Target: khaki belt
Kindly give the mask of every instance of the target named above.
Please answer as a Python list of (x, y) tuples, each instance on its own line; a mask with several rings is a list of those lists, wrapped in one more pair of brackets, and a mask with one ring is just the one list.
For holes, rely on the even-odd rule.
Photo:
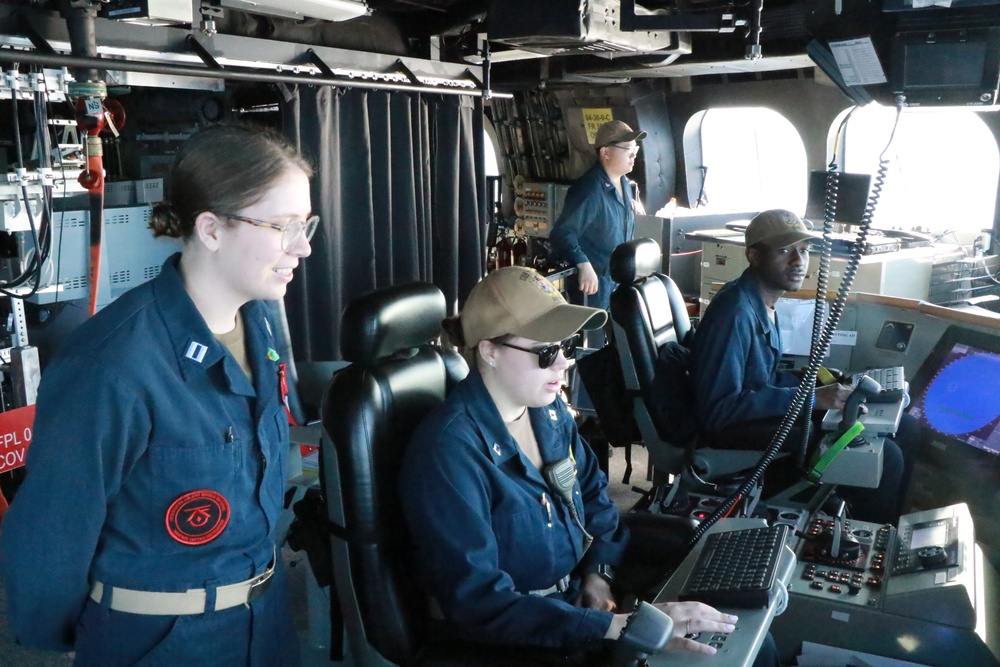
[[(166, 615), (173, 616), (205, 613), (214, 609), (206, 609), (207, 593), (205, 589), (190, 589), (184, 592), (154, 592), (112, 587), (110, 605), (111, 610), (144, 615)], [(218, 587), (216, 589), (214, 610), (219, 611), (243, 604), (248, 605), (262, 595), (270, 585), (274, 570), (274, 560), (264, 573), (242, 582)], [(90, 598), (100, 604), (104, 593), (104, 583), (94, 581), (90, 593)]]

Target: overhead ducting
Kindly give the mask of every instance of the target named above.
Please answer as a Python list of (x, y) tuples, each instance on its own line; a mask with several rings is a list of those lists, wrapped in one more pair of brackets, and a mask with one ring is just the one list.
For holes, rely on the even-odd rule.
[(243, 10), (250, 12), (297, 19), (310, 18), (332, 21), (344, 21), (368, 14), (367, 4), (362, 0), (216, 0), (216, 3), (224, 7)]
[[(654, 30), (623, 32), (621, 28), (620, 0), (545, 0), (493, 0), (487, 18), (487, 31), (490, 42), (543, 55), (558, 55), (581, 54), (612, 56), (649, 53), (682, 54), (690, 53), (690, 41), (687, 33), (664, 30)], [(645, 10), (637, 6), (637, 13)]]
[(102, 7), (102, 16), (111, 19), (152, 26), (181, 25), (193, 23), (195, 8), (202, 14), (216, 12), (225, 8), (234, 9), (270, 16), (277, 16), (300, 20), (310, 18), (331, 21), (344, 21), (368, 14), (369, 10), (364, 0), (200, 0), (107, 0)]

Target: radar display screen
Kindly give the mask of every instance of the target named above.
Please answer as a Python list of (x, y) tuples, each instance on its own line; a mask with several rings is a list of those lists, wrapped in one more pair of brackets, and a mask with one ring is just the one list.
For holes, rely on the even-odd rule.
[(940, 438), (960, 443), (995, 454), (1000, 454), (1000, 337), (952, 326), (945, 334), (923, 366), (914, 381), (914, 401), (909, 412)]

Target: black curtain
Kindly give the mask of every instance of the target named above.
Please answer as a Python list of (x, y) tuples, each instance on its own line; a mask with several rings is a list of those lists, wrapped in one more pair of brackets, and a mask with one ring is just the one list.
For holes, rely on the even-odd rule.
[(282, 106), (283, 130), (316, 168), (312, 183), (313, 210), (323, 219), (312, 243), (312, 253), (296, 272), (285, 299), (293, 350), (298, 361), (339, 360), (339, 332), (341, 311), (353, 298), (378, 288), (418, 280), (436, 284), (454, 309), (485, 272), (486, 196), (483, 154), (482, 102), (480, 98), (307, 86), (285, 89)]

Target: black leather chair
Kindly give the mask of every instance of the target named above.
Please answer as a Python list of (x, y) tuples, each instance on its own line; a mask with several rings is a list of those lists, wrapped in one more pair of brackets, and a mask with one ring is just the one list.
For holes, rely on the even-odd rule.
[[(660, 272), (661, 254), (659, 244), (651, 238), (640, 238), (622, 244), (613, 251), (610, 269), (611, 277), (619, 285), (611, 295), (610, 306), (614, 345), (620, 361), (626, 390), (631, 398), (632, 415), (656, 471), (677, 475), (694, 472), (699, 479), (709, 481), (753, 467), (761, 452), (698, 447), (697, 428), (693, 421), (693, 398), (686, 374), (686, 345), (693, 333), (687, 307), (679, 290), (671, 278)], [(665, 384), (668, 391), (653, 391), (654, 383)]]
[(439, 336), (446, 307), (443, 293), (432, 285), (417, 283), (380, 290), (351, 303), (343, 314), (340, 347), (343, 358), (352, 364), (334, 375), (322, 404), (321, 482), (330, 524), (334, 582), (330, 600), (335, 648), (346, 637), (347, 661), (356, 665), (420, 665), (427, 605), (410, 571), (408, 537), (395, 488), (402, 453), (416, 425), (468, 371), (464, 359), (433, 344)]
[(331, 608), (331, 657), (334, 663), (363, 666), (516, 667), (567, 664), (567, 656), (562, 651), (469, 644), (432, 628), (426, 594), (419, 588), (411, 560), (410, 542), (397, 491), (397, 477), (402, 456), (416, 425), (469, 370), (462, 356), (438, 347), (433, 341), (439, 337), (447, 302), (438, 288), (427, 284), (413, 283), (374, 292), (350, 304), (342, 317), (341, 354), (351, 365), (333, 375), (322, 404), (321, 480), (332, 565)]

